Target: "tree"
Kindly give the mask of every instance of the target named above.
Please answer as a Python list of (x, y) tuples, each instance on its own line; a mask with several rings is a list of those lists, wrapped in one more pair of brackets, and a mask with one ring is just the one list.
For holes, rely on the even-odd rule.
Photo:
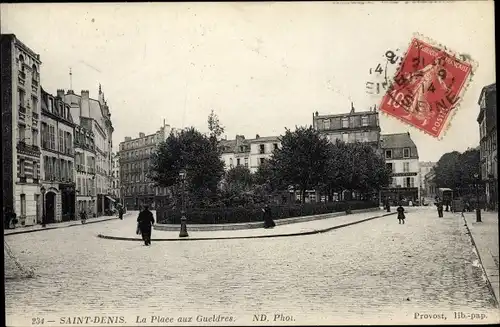
[(328, 141), (320, 136), (318, 132), (310, 126), (308, 127), (298, 127), (293, 132), (287, 129), (285, 135), (281, 137), (281, 148), (274, 151), (273, 156), (270, 161), (272, 169), (275, 173), (275, 177), (281, 182), (281, 185), (290, 185), (297, 186), (301, 193), (301, 198), (304, 203), (305, 191), (310, 187), (314, 188), (318, 186), (324, 177), (328, 155)]
[(239, 165), (232, 168), (226, 172), (225, 181), (226, 186), (228, 186), (234, 189), (238, 190), (242, 192), (249, 190), (253, 184), (254, 178), (252, 174), (248, 168), (240, 165)]
[(224, 132), (225, 128), (220, 123), (217, 114), (215, 114), (213, 109), (212, 109), (210, 114), (208, 117), (208, 128), (210, 132), (210, 139), (212, 143), (217, 144), (221, 136)]
[(462, 153), (456, 151), (445, 153), (439, 160), (434, 168), (435, 174), (434, 182), (438, 188), (450, 188), (455, 190), (459, 194), (465, 192), (470, 192), (470, 187), (478, 180), (473, 176), (478, 173), (478, 179), (481, 179), (480, 162), (480, 152), (476, 149), (469, 149)]
[(180, 178), (179, 173), (183, 168), (186, 172), (186, 186), (191, 199), (199, 203), (204, 202), (216, 196), (217, 188), (220, 181), (224, 173), (224, 164), (220, 157), (217, 146), (212, 143), (209, 138), (205, 136), (193, 128), (183, 130), (178, 134), (171, 133), (169, 137), (163, 142), (159, 146), (158, 150), (153, 155), (151, 161), (151, 172), (149, 176), (157, 185), (165, 187), (180, 185)]

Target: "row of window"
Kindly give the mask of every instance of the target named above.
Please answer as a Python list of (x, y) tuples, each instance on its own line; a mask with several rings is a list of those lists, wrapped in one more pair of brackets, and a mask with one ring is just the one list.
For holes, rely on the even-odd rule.
[(154, 194), (156, 189), (154, 185), (150, 184), (151, 185), (138, 185), (125, 187), (124, 190), (125, 195), (130, 195), (138, 193), (141, 194), (147, 193), (148, 194)]
[(56, 180), (61, 181), (59, 180), (72, 181), (73, 179), (73, 163), (70, 161), (49, 156), (44, 156), (44, 162), (45, 180)]
[(131, 163), (126, 163), (121, 166), (121, 170), (124, 172), (128, 172), (134, 170), (148, 170), (150, 166), (150, 164), (149, 160), (145, 160), (143, 161)]
[[(405, 173), (410, 172), (410, 163), (408, 162), (403, 162), (403, 172)], [(386, 163), (387, 168), (394, 173), (397, 172), (395, 168), (395, 163)]]
[[(24, 159), (20, 159), (19, 164), (20, 164), (19, 171), (19, 177), (22, 178), (26, 178), (26, 162)], [(37, 162), (33, 162), (33, 172), (32, 177), (35, 181), (36, 180), (39, 178), (38, 174), (39, 166)]]
[(125, 142), (120, 145), (120, 150), (126, 150), (139, 147), (145, 145), (154, 144), (161, 140), (161, 135), (159, 134), (155, 134), (157, 135), (153, 135), (133, 141), (131, 141)]
[(57, 144), (56, 141), (56, 130), (55, 126), (42, 122), (42, 128), (41, 141), (43, 149), (48, 149), (71, 155), (73, 154), (73, 148), (72, 133), (59, 129), (57, 132)]
[(129, 160), (134, 158), (138, 158), (141, 156), (151, 155), (155, 150), (155, 148), (151, 147), (153, 148), (149, 148), (140, 150), (123, 152), (124, 153), (120, 153), (120, 158), (128, 159)]
[(96, 196), (95, 180), (93, 178), (87, 177), (79, 177), (77, 178), (76, 187), (77, 192), (79, 195), (88, 196)]
[[(18, 142), (30, 143), (30, 144), (34, 146), (38, 146), (38, 130), (31, 128), (32, 129), (27, 129), (25, 124), (21, 122), (18, 125)], [(31, 131), (31, 135), (28, 135), (29, 131)]]
[(94, 147), (94, 139), (91, 137), (87, 135), (86, 135), (84, 130), (77, 129), (76, 131), (75, 129), (75, 141), (79, 144), (85, 145), (86, 146), (92, 148)]
[(140, 182), (149, 182), (150, 180), (150, 178), (148, 178), (146, 173), (142, 172), (143, 173), (138, 173), (122, 174), (122, 178), (121, 179), (123, 183)]
[(27, 109), (25, 108), (30, 108), (35, 112), (37, 112), (38, 104), (38, 98), (34, 95), (31, 96), (31, 105), (26, 100), (26, 93), (24, 89), (20, 88), (18, 90), (18, 99), (20, 108)]
[(326, 136), (328, 140), (332, 142), (336, 142), (337, 140), (342, 141), (345, 143), (364, 142), (373, 142), (377, 141), (378, 133), (375, 131), (366, 131), (362, 132), (340, 133), (333, 133), (329, 134)]
[[(403, 148), (403, 158), (410, 158), (411, 153), (410, 148)], [(385, 150), (385, 158), (388, 159), (393, 159), (393, 154), (394, 154), (393, 150)]]
[[(415, 178), (413, 177), (402, 177), (404, 178), (393, 177), (392, 180), (392, 187), (403, 187), (407, 188), (411, 187), (415, 187)], [(401, 185), (398, 181), (398, 179), (402, 179), (402, 183)]]
[(318, 130), (325, 130), (345, 128), (351, 128), (366, 127), (372, 125), (377, 127), (376, 121), (376, 117), (370, 122), (369, 116), (362, 116), (356, 115), (356, 116), (332, 118), (321, 119), (316, 122)]
[(486, 158), (489, 154), (497, 149), (497, 133), (496, 129), (494, 130), (493, 130), (490, 136), (486, 139), (480, 143), (480, 152), (481, 158)]

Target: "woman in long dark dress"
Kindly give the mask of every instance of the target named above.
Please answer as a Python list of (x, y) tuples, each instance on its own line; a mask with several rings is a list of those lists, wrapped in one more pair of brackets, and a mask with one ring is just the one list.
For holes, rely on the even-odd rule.
[(405, 216), (404, 212), (405, 212), (404, 208), (400, 204), (397, 209), (398, 215), (399, 224), (404, 224), (405, 222)]
[(276, 225), (272, 218), (272, 214), (269, 205), (266, 204), (262, 210), (263, 210), (264, 222), (264, 228), (272, 228), (276, 226)]

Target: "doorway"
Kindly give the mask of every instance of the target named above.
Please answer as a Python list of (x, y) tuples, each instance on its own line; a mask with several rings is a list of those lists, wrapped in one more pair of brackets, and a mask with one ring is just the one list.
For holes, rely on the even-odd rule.
[(45, 207), (46, 223), (54, 223), (55, 221), (55, 196), (56, 196), (54, 192), (47, 192), (45, 196)]

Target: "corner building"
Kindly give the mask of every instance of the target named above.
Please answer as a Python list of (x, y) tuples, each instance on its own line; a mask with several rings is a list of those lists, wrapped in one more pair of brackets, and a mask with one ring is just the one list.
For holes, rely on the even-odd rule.
[(3, 210), (10, 207), (16, 214), (20, 225), (30, 226), (42, 221), (42, 204), (40, 188), (41, 157), (40, 142), (40, 120), (41, 102), (40, 71), (41, 65), (40, 56), (23, 43), (14, 34), (4, 34), (0, 35), (1, 67), (2, 117), (2, 171), (3, 175), (2, 188)]
[(155, 152), (158, 145), (167, 139), (170, 133), (175, 130), (164, 124), (156, 133), (147, 135), (141, 132), (138, 138), (125, 137), (124, 141), (120, 143), (119, 152), (120, 180), (123, 192), (122, 194), (126, 208), (129, 210), (139, 210), (141, 206), (147, 204), (153, 208), (162, 204), (168, 193), (167, 188), (160, 187), (156, 187), (153, 181), (148, 177), (151, 155)]

